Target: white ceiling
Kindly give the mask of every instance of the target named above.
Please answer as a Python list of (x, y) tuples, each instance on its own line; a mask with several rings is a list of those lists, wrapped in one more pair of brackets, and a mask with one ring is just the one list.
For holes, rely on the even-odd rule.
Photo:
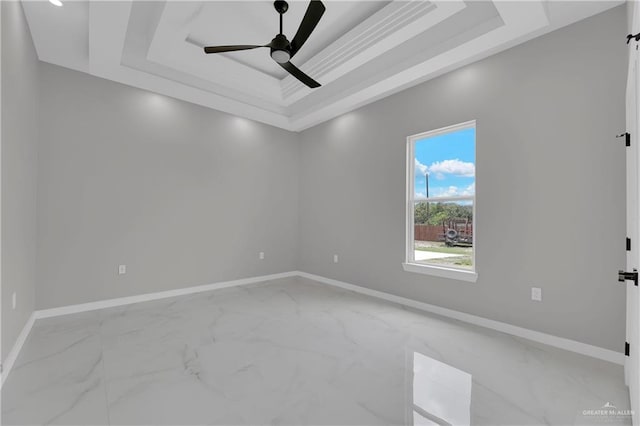
[[(234, 44), (263, 44), (269, 42), (279, 30), (278, 15), (274, 9), (272, 2), (211, 2), (202, 5), (198, 15), (190, 26), (189, 39), (199, 46)], [(385, 6), (388, 2), (376, 1), (346, 2), (333, 2), (324, 15), (313, 35), (296, 57), (297, 62), (303, 64), (352, 28)], [(270, 75), (280, 80), (288, 74), (272, 60), (264, 49), (226, 54), (231, 59)], [(291, 40), (305, 13), (308, 3), (304, 2), (292, 2), (283, 20), (284, 32)], [(182, 3), (180, 7), (189, 7)]]
[[(268, 43), (278, 31), (278, 15), (270, 2), (236, 1), (67, 1), (59, 9), (46, 1), (22, 1), (38, 54), (41, 60), (295, 131), (299, 131), (448, 71), (623, 3), (619, 1), (573, 1), (529, 0), (523, 1), (398, 0), (394, 1), (325, 1), (326, 12), (317, 28), (292, 62), (324, 86), (317, 89), (309, 89), (287, 74), (271, 60), (268, 49), (205, 56), (201, 47), (205, 45)], [(289, 10), (284, 16), (284, 32), (291, 40), (309, 3), (291, 0)]]

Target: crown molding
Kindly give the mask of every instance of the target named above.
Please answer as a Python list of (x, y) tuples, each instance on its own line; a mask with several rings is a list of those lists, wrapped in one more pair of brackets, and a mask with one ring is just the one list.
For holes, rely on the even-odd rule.
[[(381, 10), (341, 37), (301, 66), (306, 72), (327, 84), (345, 74), (365, 64), (372, 59), (381, 55), (450, 17), (465, 8), (464, 2), (458, 0), (444, 1), (408, 1), (395, 0)], [(282, 82), (283, 98), (290, 103), (304, 96), (306, 87), (293, 77), (287, 76)]]
[[(292, 131), (301, 131), (377, 100), (564, 26), (622, 4), (621, 0), (598, 2), (550, 2), (543, 0), (516, 2), (493, 0), (466, 2), (462, 0), (390, 1), (367, 17), (334, 40), (324, 32), (324, 39), (328, 44), (308, 60), (297, 64), (324, 86), (311, 90), (289, 76), (279, 79), (258, 66), (255, 58), (244, 63), (223, 55), (205, 55), (191, 37), (199, 19), (211, 18), (216, 3), (190, 2), (135, 2), (131, 0), (112, 2), (91, 0), (65, 3), (65, 8), (53, 14), (47, 1), (22, 1), (39, 58), (44, 61)], [(241, 35), (242, 27), (234, 24), (238, 14), (226, 29)], [(352, 17), (365, 17), (364, 11), (351, 8)], [(328, 22), (342, 22), (342, 32), (346, 22), (328, 14)], [(234, 4), (226, 3), (226, 12), (233, 14)], [(253, 8), (244, 7), (241, 14), (252, 13)], [(262, 11), (252, 16), (260, 21)]]

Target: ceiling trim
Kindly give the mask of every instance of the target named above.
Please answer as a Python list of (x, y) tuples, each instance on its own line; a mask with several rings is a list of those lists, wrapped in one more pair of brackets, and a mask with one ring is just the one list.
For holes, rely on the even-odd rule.
[[(415, 1), (411, 2), (403, 1), (394, 1), (337, 40), (304, 64), (305, 71), (326, 84), (355, 69), (364, 65), (372, 59), (385, 53), (391, 49), (414, 37), (465, 8), (464, 2), (460, 0), (451, 0), (447, 1)], [(288, 104), (301, 98), (304, 94), (305, 86), (292, 76), (288, 76), (282, 81), (283, 95)]]
[[(325, 38), (327, 45), (311, 50), (309, 59), (297, 65), (324, 85), (317, 90), (308, 89), (290, 76), (279, 79), (262, 65), (250, 66), (259, 63), (255, 60), (244, 63), (222, 55), (205, 55), (189, 36), (204, 7), (202, 2), (157, 1), (149, 6), (153, 16), (147, 16), (135, 8), (137, 19), (131, 19), (135, 0), (66, 2), (65, 8), (51, 8), (48, 1), (22, 1), (39, 59), (146, 90), (169, 96), (292, 131), (301, 131), (347, 112), (538, 36), (621, 4), (623, 0), (563, 2), (544, 0), (516, 1), (484, 0), (477, 2), (458, 0), (407, 1), (394, 0), (379, 8), (359, 9), (349, 6), (339, 10), (351, 11), (352, 20), (341, 20), (343, 34)], [(207, 3), (208, 17), (216, 10)], [(261, 22), (261, 14), (256, 14), (253, 22)], [(226, 9), (232, 15), (234, 10), (231, 2)], [(254, 8), (246, 7), (242, 11), (251, 13)], [(329, 11), (333, 2), (326, 2)], [(357, 19), (361, 21), (348, 30)]]
[(284, 115), (246, 104), (246, 103), (189, 86), (185, 84), (123, 66), (120, 60), (124, 47), (127, 25), (133, 2), (129, 1), (108, 2), (92, 1), (90, 5), (89, 17), (91, 24), (89, 28), (89, 72), (94, 75), (118, 82), (191, 102), (211, 108), (258, 121), (288, 130), (294, 130), (289, 123), (289, 119)]
[(235, 88), (240, 91), (271, 102), (282, 103), (282, 93), (280, 80), (262, 72), (258, 72), (253, 68), (223, 55), (204, 55), (202, 48), (190, 40), (191, 25), (202, 8), (202, 3), (166, 2), (164, 6), (164, 10), (152, 39), (147, 55), (147, 60), (205, 79), (215, 76), (217, 83)]
[[(314, 126), (329, 119), (405, 89), (495, 53), (500, 46), (504, 47), (504, 40), (516, 40), (520, 37), (545, 27), (549, 22), (543, 4), (536, 2), (496, 2), (495, 5), (504, 21), (504, 25), (461, 45), (404, 70), (374, 84), (368, 85), (314, 111), (307, 111), (302, 115), (292, 117), (292, 126), (303, 130)], [(482, 52), (474, 55), (469, 52)]]

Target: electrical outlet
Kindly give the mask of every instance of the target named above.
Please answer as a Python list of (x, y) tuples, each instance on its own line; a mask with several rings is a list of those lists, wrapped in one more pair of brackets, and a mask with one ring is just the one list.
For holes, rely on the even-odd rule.
[(17, 296), (16, 292), (13, 292), (12, 295), (12, 309), (16, 309), (17, 303)]
[(260, 252), (259, 254), (259, 258), (260, 260), (264, 260), (265, 258), (265, 254), (264, 252)]
[(126, 274), (126, 265), (119, 265), (118, 271), (119, 275), (123, 275)]
[(531, 299), (534, 301), (542, 301), (542, 292), (541, 288), (532, 287), (531, 290)]
[(339, 258), (337, 254), (334, 254), (333, 257), (333, 261), (334, 263), (338, 263), (339, 262)]

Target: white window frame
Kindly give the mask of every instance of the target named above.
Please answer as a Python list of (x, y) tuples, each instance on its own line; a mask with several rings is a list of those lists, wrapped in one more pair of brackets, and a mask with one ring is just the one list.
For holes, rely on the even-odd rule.
[[(473, 196), (443, 197), (415, 197), (414, 177), (415, 169), (415, 142), (430, 137), (476, 127), (476, 120), (470, 121), (414, 135), (407, 137), (406, 198), (406, 246), (405, 261), (402, 265), (405, 271), (471, 282), (476, 282), (477, 278), (476, 253), (477, 249), (476, 226), (477, 217), (476, 212), (476, 190)], [(415, 203), (420, 201), (431, 202), (442, 202), (461, 201), (464, 200), (473, 200), (473, 252), (472, 256), (473, 270), (445, 266), (429, 265), (415, 262), (414, 216)], [(474, 151), (474, 165), (476, 162), (477, 142)]]

